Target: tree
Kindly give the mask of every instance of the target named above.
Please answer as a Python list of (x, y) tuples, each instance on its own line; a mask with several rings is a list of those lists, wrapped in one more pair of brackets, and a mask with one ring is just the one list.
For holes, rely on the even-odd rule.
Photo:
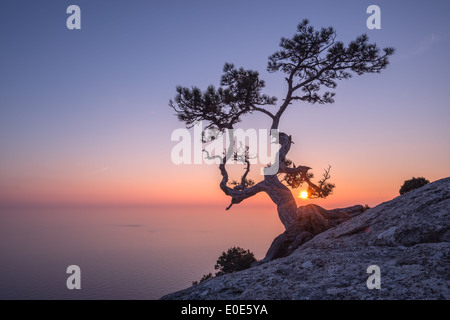
[[(196, 87), (189, 88), (177, 86), (175, 99), (170, 101), (168, 105), (174, 109), (179, 120), (184, 122), (189, 129), (198, 121), (206, 122), (205, 129), (213, 129), (222, 132), (233, 128), (246, 115), (259, 112), (269, 117), (271, 124), (270, 129), (278, 130), (281, 118), (289, 106), (296, 102), (302, 102), (314, 104), (326, 104), (333, 103), (337, 81), (368, 73), (378, 73), (389, 64), (388, 57), (395, 53), (393, 48), (380, 49), (374, 44), (369, 44), (367, 35), (361, 35), (347, 45), (336, 40), (337, 34), (333, 27), (317, 29), (309, 25), (308, 19), (297, 26), (297, 31), (292, 38), (281, 38), (280, 49), (269, 57), (267, 68), (269, 73), (282, 72), (286, 75), (287, 92), (281, 103), (277, 106), (277, 98), (262, 93), (265, 84), (256, 71), (237, 68), (232, 64), (226, 63), (223, 69), (220, 85), (217, 89), (211, 84), (204, 92)], [(280, 220), (286, 228), (297, 219), (297, 209), (295, 200), (289, 187), (297, 188), (307, 183), (309, 198), (324, 198), (331, 194), (335, 185), (329, 182), (330, 176), (330, 167), (326, 169), (322, 178), (316, 183), (312, 182), (313, 176), (308, 166), (296, 165), (286, 157), (293, 142), (290, 135), (278, 131), (278, 141), (280, 148), (277, 155), (278, 167), (276, 174), (265, 174), (263, 180), (256, 183), (247, 179), (250, 168), (248, 149), (238, 151), (232, 143), (222, 156), (205, 154), (210, 158), (221, 158), (219, 169), (222, 176), (220, 187), (223, 192), (232, 199), (227, 209), (260, 192), (266, 192), (276, 205)], [(228, 159), (240, 159), (245, 165), (245, 172), (240, 181), (230, 183), (226, 166)]]
[(415, 178), (414, 176), (413, 178), (408, 180), (404, 181), (404, 183), (401, 187), (399, 191), (400, 195), (402, 195), (410, 191), (421, 187), (431, 182), (423, 177)]
[(250, 268), (251, 264), (257, 261), (253, 253), (249, 250), (245, 250), (239, 247), (234, 247), (227, 250), (227, 252), (223, 252), (221, 256), (219, 257), (215, 266), (215, 270), (219, 270), (215, 275), (220, 275), (234, 272), (244, 270)]

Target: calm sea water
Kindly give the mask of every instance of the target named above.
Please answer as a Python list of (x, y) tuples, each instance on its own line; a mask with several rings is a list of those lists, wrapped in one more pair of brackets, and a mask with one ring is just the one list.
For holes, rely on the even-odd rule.
[[(226, 211), (221, 207), (77, 207), (27, 208), (0, 208), (0, 299), (157, 299), (168, 293), (188, 287), (195, 280), (199, 280), (203, 274), (214, 272), (214, 265), (220, 253), (233, 246), (240, 246), (253, 252), (258, 259), (264, 256), (274, 237), (283, 231), (274, 206), (252, 207), (241, 205)], [(65, 283), (70, 275), (65, 272), (69, 265), (78, 265), (81, 270), (81, 290), (69, 290)]]

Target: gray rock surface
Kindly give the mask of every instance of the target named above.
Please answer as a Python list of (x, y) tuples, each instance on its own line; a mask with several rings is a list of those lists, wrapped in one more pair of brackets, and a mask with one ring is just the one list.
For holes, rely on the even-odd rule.
[(355, 216), (360, 214), (364, 211), (364, 207), (360, 205), (344, 208), (331, 210), (327, 210), (315, 204), (310, 204), (310, 205), (299, 207), (297, 211), (297, 220), (292, 223), (284, 232), (275, 238), (268, 250), (265, 257), (255, 265), (259, 264), (290, 255), (295, 250), (300, 246), (311, 239), (315, 236), (337, 225), (350, 219)]
[[(166, 295), (161, 299), (341, 299), (450, 299), (450, 269), (450, 178), (445, 178), (384, 203), (319, 234), (296, 249), (291, 255), (262, 264), (243, 271), (217, 277), (180, 291)], [(372, 265), (377, 265), (380, 269), (381, 289), (368, 289), (366, 283), (371, 274), (367, 274), (367, 268)]]

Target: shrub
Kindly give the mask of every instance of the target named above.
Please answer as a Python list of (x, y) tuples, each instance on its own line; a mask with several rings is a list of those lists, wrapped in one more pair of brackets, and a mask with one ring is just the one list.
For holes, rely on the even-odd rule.
[[(215, 269), (220, 271), (216, 272), (216, 277), (224, 274), (235, 272), (250, 268), (251, 264), (257, 261), (253, 253), (249, 250), (245, 250), (239, 247), (234, 247), (227, 250), (227, 252), (223, 252), (216, 262)], [(196, 285), (206, 280), (215, 277), (210, 273), (205, 275), (198, 281), (193, 281), (191, 285)]]
[(243, 270), (249, 268), (253, 262), (256, 262), (256, 260), (253, 253), (248, 250), (245, 250), (239, 247), (234, 247), (227, 250), (227, 252), (223, 252), (217, 261), (214, 269), (219, 270), (216, 274), (217, 275), (225, 274)]
[(430, 183), (430, 181), (422, 177), (417, 178), (413, 177), (412, 179), (408, 180), (406, 180), (399, 190), (400, 195), (402, 195), (410, 191), (421, 187), (429, 183)]

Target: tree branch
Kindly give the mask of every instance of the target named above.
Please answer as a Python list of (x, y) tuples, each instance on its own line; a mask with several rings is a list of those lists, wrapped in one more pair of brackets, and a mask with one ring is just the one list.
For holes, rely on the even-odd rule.
[[(232, 188), (228, 186), (228, 173), (226, 169), (226, 164), (227, 160), (231, 158), (232, 152), (232, 143), (227, 152), (223, 157), (218, 156), (220, 155), (211, 156), (207, 150), (204, 150), (207, 159), (211, 160), (219, 158), (221, 161), (219, 167), (222, 177), (220, 184), (220, 188), (224, 193), (232, 198), (230, 205), (225, 210), (229, 210), (233, 204), (237, 204), (248, 198), (249, 198), (262, 191), (266, 191), (266, 186), (263, 180), (256, 184), (250, 187), (246, 188)], [(246, 155), (245, 163), (247, 163), (246, 171), (243, 176), (241, 180), (241, 186), (245, 185), (246, 177), (250, 169), (250, 163)]]
[[(272, 129), (278, 129), (280, 118), (292, 101), (299, 100), (313, 103), (334, 103), (334, 93), (330, 92), (320, 93), (321, 86), (334, 89), (338, 86), (334, 80), (348, 79), (352, 76), (351, 72), (360, 75), (366, 73), (378, 73), (389, 64), (388, 57), (394, 53), (394, 48), (383, 48), (384, 53), (380, 55), (379, 48), (374, 44), (369, 44), (367, 35), (361, 35), (346, 46), (341, 42), (335, 42), (337, 34), (332, 27), (326, 28), (316, 31), (308, 25), (309, 21), (305, 20), (297, 27), (297, 32), (291, 39), (282, 38), (280, 44), (281, 50), (269, 57), (268, 72), (282, 71), (289, 76), (285, 78), (288, 84), (288, 89), (283, 103), (279, 108), (273, 119)], [(293, 95), (299, 89), (305, 91), (307, 95)], [(298, 83), (294, 85), (294, 79), (298, 79)]]
[(267, 115), (271, 118), (274, 119), (275, 116), (270, 112), (267, 110), (266, 109), (254, 106), (253, 105), (253, 110), (260, 112), (261, 112)]

